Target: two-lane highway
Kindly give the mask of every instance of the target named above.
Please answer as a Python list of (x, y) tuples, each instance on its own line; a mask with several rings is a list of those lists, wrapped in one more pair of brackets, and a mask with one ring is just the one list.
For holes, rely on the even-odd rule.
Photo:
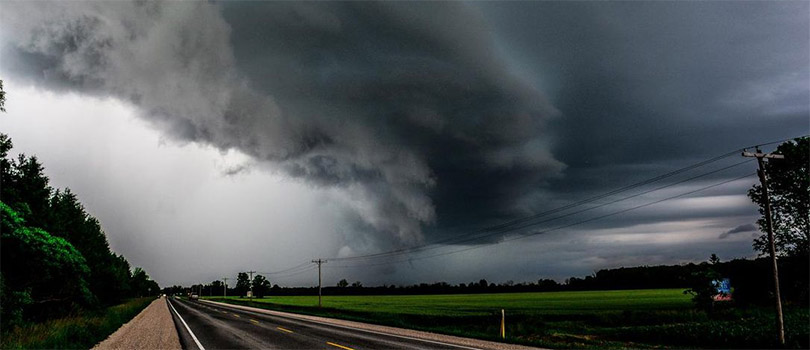
[(369, 331), (299, 319), (242, 310), (222, 305), (169, 298), (169, 303), (181, 339), (187, 349), (307, 349), (351, 350), (372, 349), (473, 349), (475, 348)]

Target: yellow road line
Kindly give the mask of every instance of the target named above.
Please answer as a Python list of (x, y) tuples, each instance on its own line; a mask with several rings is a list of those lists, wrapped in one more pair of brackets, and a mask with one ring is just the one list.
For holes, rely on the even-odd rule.
[(290, 333), (294, 333), (293, 331), (286, 329), (282, 327), (278, 327), (276, 328), (284, 332)]
[(250, 321), (256, 324), (258, 324), (260, 323), (256, 320), (252, 319), (250, 319)]
[(355, 350), (349, 347), (344, 346), (330, 342), (326, 342), (326, 344), (336, 347), (341, 348), (345, 350)]
[(239, 318), (240, 316), (236, 314), (232, 314), (233, 316)]

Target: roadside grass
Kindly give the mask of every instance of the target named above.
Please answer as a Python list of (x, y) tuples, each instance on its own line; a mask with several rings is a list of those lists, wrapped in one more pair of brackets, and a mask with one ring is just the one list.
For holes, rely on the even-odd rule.
[[(501, 309), (505, 309), (507, 342), (554, 348), (695, 348), (768, 348), (776, 346), (772, 332), (766, 331), (774, 325), (773, 313), (769, 308), (728, 309), (709, 314), (694, 309), (688, 295), (683, 295), (683, 289), (652, 289), (640, 290), (444, 295), (364, 296), (323, 296), (323, 308), (317, 308), (317, 296), (273, 296), (253, 300), (252, 306), (282, 311), (344, 319), (503, 342), (498, 336)], [(789, 347), (807, 348), (810, 335), (810, 322), (808, 308), (786, 307), (786, 323)], [(206, 297), (206, 299), (250, 306), (248, 299), (236, 297)]]
[(0, 349), (89, 349), (107, 337), (139, 313), (156, 298), (150, 297), (133, 299), (121, 304), (97, 311), (86, 311), (73, 316), (45, 321), (41, 323), (33, 323), (15, 328), (3, 334), (0, 340)]

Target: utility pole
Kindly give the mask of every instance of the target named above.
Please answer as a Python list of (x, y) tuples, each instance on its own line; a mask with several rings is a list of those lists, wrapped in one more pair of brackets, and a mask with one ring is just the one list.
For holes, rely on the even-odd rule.
[(318, 303), (319, 309), (322, 305), (322, 281), (321, 266), (322, 264), (327, 262), (326, 260), (318, 259), (316, 260), (312, 260), (312, 262), (317, 264), (318, 268), (318, 283), (319, 281), (318, 290)]
[(741, 156), (748, 157), (753, 157), (757, 158), (758, 164), (758, 175), (761, 183), (763, 200), (765, 205), (765, 214), (769, 253), (771, 259), (776, 300), (777, 324), (778, 338), (781, 346), (785, 346), (784, 324), (780, 290), (777, 261), (775, 251), (775, 247), (772, 223), (772, 216), (768, 188), (767, 176), (763, 159), (767, 158), (774, 159), (784, 159), (784, 156), (770, 153), (763, 153), (757, 146), (756, 153), (747, 152), (743, 152)]
[(226, 299), (227, 296), (227, 282), (228, 278), (227, 277), (223, 277), (224, 282), (223, 291), (224, 292), (223, 294)]
[(252, 288), (253, 286), (253, 273), (256, 273), (256, 271), (248, 271), (249, 275), (250, 275), (249, 282), (250, 291), (249, 302), (252, 302), (253, 292)]

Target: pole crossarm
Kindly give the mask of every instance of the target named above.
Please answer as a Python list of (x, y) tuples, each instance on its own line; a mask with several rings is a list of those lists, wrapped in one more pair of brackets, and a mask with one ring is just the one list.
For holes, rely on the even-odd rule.
[(768, 153), (754, 152), (749, 152), (745, 151), (747, 152), (742, 152), (742, 156), (745, 157), (768, 158), (771, 159), (785, 159), (784, 155)]
[(317, 264), (318, 268), (318, 307), (320, 308), (322, 305), (322, 289), (321, 266), (322, 264), (327, 262), (327, 260), (322, 259), (318, 259), (316, 260), (312, 260), (312, 264), (313, 263)]

